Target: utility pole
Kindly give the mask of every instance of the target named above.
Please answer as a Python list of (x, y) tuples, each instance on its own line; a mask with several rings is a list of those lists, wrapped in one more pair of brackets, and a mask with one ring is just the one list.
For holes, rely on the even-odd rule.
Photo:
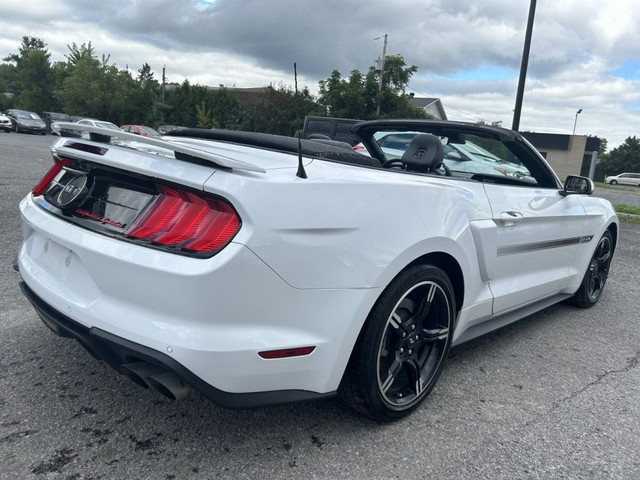
[(163, 65), (162, 74), (162, 82), (161, 95), (162, 103), (164, 103), (165, 99), (165, 81), (166, 83), (165, 71), (166, 65)]
[[(379, 90), (378, 95), (378, 99), (376, 111), (376, 116), (379, 117), (380, 115), (380, 105), (382, 98), (383, 76), (384, 72), (386, 52), (388, 35), (385, 33), (384, 38), (382, 56), (380, 67)], [(381, 38), (379, 37), (373, 40)]]
[(523, 99), (526, 76), (528, 63), (531, 40), (536, 4), (536, 0), (531, 0), (524, 46), (521, 64), (520, 74), (517, 92), (516, 102), (513, 119), (512, 130), (517, 131), (519, 130), (520, 119)]

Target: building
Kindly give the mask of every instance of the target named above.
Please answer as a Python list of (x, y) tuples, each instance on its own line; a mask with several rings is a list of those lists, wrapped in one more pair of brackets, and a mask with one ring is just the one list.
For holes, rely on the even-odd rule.
[(438, 98), (416, 98), (412, 92), (409, 96), (409, 102), (414, 106), (423, 110), (437, 120), (448, 120), (443, 106), (441, 100)]
[(571, 135), (529, 132), (520, 132), (524, 137), (542, 154), (561, 180), (564, 180), (568, 174), (588, 176), (593, 153), (599, 151), (600, 143), (600, 139), (596, 137), (589, 137), (581, 135)]

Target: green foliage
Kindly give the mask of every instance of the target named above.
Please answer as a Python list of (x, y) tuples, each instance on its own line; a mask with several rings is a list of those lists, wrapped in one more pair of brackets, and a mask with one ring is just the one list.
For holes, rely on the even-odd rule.
[(608, 143), (607, 139), (603, 138), (599, 138), (600, 142), (598, 152), (598, 157), (601, 158), (604, 156), (607, 149)]
[(196, 126), (199, 128), (209, 129), (217, 126), (214, 121), (211, 114), (211, 109), (207, 108), (204, 101), (197, 105), (196, 106), (196, 114), (197, 122)]
[(635, 215), (640, 215), (640, 207), (623, 204), (615, 204), (614, 207), (617, 213), (625, 213)]
[(44, 42), (40, 39), (33, 37), (23, 36), (21, 45), (18, 54), (11, 54), (3, 59), (16, 65), (3, 65), (4, 68), (0, 71), (0, 84), (4, 84), (5, 89), (15, 94), (13, 105), (28, 110), (42, 111), (48, 109), (51, 104), (51, 74), (50, 55)]
[(308, 89), (298, 92), (298, 96), (289, 88), (282, 86), (276, 87), (268, 86), (263, 95), (258, 95), (255, 101), (247, 103), (235, 118), (237, 123), (234, 127), (242, 130), (285, 135), (289, 136), (301, 127), (305, 116), (319, 114), (319, 109)]
[(603, 174), (610, 175), (614, 175), (626, 172), (640, 172), (640, 140), (635, 136), (626, 138), (624, 143), (602, 156), (598, 166), (597, 170)]
[[(418, 70), (415, 65), (407, 67), (404, 58), (398, 54), (386, 57), (382, 79), (382, 87), (380, 87), (380, 72), (372, 65), (365, 76), (357, 69), (352, 71), (348, 79), (342, 79), (340, 72), (335, 69), (329, 78), (319, 82), (320, 96), (318, 100), (319, 105), (323, 107), (329, 116), (367, 120), (377, 118), (427, 118), (427, 114), (423, 110), (413, 106), (405, 92), (411, 77)], [(378, 105), (380, 112), (378, 116)]]
[(321, 96), (317, 101), (307, 88), (297, 93), (284, 86), (269, 86), (249, 100), (241, 103), (233, 92), (223, 86), (212, 88), (188, 83), (162, 85), (156, 80), (149, 64), (145, 62), (135, 75), (109, 64), (109, 55), (99, 57), (91, 43), (68, 45), (69, 51), (62, 62), (50, 63), (50, 55), (42, 39), (24, 36), (18, 53), (7, 56), (0, 66), (0, 90), (14, 93), (14, 98), (0, 97), (0, 108), (20, 107), (39, 112), (58, 111), (80, 116), (98, 118), (119, 124), (132, 123), (152, 125), (169, 124), (191, 127), (238, 129), (268, 133), (291, 135), (300, 128), (306, 115), (327, 115), (366, 119), (377, 118), (376, 111), (379, 105), (382, 118), (425, 118), (426, 114), (409, 103), (405, 90), (410, 78), (418, 69), (414, 66), (407, 67), (401, 54), (386, 57), (381, 92), (379, 88), (380, 72), (372, 67), (364, 74), (355, 69), (345, 81), (338, 71), (334, 71), (329, 79), (320, 82)]

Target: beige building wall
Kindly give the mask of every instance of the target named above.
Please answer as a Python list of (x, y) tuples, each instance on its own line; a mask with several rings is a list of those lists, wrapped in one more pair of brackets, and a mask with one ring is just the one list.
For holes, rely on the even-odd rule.
[(541, 154), (546, 155), (546, 160), (556, 173), (562, 182), (569, 174), (580, 175), (587, 140), (587, 136), (574, 135), (570, 138), (568, 150), (550, 150), (540, 149)]

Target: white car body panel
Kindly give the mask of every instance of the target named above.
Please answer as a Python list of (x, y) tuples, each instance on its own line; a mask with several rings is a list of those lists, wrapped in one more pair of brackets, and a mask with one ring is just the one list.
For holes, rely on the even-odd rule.
[[(243, 225), (231, 242), (212, 258), (194, 258), (153, 249), (73, 225), (43, 209), (31, 193), (20, 203), (24, 241), (16, 261), (26, 285), (50, 307), (83, 326), (102, 330), (170, 357), (208, 384), (228, 393), (250, 393), (296, 389), (321, 394), (337, 391), (355, 342), (372, 308), (387, 285), (408, 265), (426, 255), (455, 262), (460, 272), (464, 300), (460, 305), (453, 343), (468, 339), (471, 328), (538, 301), (576, 292), (602, 231), (617, 220), (611, 206), (604, 200), (577, 195), (561, 196), (558, 190), (513, 186), (371, 168), (303, 157), (308, 179), (296, 177), (297, 155), (208, 140), (165, 137), (145, 144), (196, 155), (203, 151), (205, 160), (223, 162), (224, 169), (212, 164), (183, 162), (169, 156), (113, 145), (101, 156), (71, 148), (64, 138), (52, 146), (54, 155), (92, 162), (114, 169), (182, 185), (225, 198), (233, 205)], [(316, 347), (310, 355), (272, 360), (261, 358), (258, 352), (307, 346)], [(113, 135), (131, 141), (123, 131)], [(101, 143), (79, 140), (100, 148)]]
[(582, 205), (576, 196), (561, 196), (557, 190), (507, 186), (503, 185), (485, 184), (486, 192), (493, 209), (493, 219), (497, 227), (497, 253), (490, 285), (495, 298), (493, 313), (498, 314), (542, 298), (553, 295), (563, 290), (575, 272), (571, 267), (581, 238), (585, 232), (585, 217)]

